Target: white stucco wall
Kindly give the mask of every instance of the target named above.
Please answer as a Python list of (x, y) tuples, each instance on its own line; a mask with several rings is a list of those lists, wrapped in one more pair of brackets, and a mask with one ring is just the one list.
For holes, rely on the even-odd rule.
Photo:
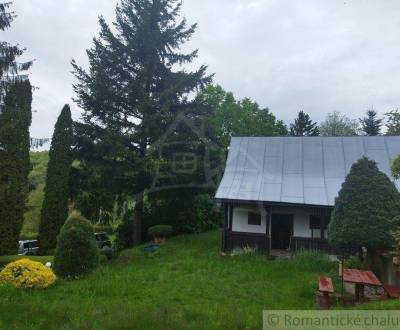
[[(234, 231), (252, 233), (266, 233), (266, 228), (267, 216), (266, 212), (261, 210), (258, 208), (253, 208), (245, 206), (241, 207), (235, 207), (233, 212), (232, 223), (232, 230)], [(293, 234), (295, 237), (299, 237), (312, 238), (312, 232), (310, 228), (310, 213), (305, 210), (301, 208), (283, 207), (273, 207), (272, 212), (274, 214), (289, 214), (293, 215)], [(248, 211), (258, 213), (262, 215), (261, 222), (261, 226), (248, 225)], [(320, 237), (320, 230), (314, 229), (314, 237), (316, 238)], [(325, 230), (325, 237), (327, 237), (327, 233)]]
[[(232, 224), (232, 230), (238, 232), (257, 233), (261, 233), (266, 234), (266, 212), (258, 209), (259, 208), (241, 207), (235, 207), (233, 211)], [(257, 213), (261, 215), (261, 225), (248, 225), (248, 212), (252, 212)]]

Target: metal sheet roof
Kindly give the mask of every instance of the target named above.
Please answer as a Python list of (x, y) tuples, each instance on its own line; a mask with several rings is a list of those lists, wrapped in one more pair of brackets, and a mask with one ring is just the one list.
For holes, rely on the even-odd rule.
[[(390, 176), (390, 163), (400, 152), (400, 137), (358, 137), (252, 137), (232, 138), (225, 173), (216, 194), (216, 200), (254, 201), (329, 206), (333, 206), (336, 197), (353, 163), (365, 156), (377, 162), (380, 170)], [(395, 182), (398, 189), (400, 188), (400, 182)]]

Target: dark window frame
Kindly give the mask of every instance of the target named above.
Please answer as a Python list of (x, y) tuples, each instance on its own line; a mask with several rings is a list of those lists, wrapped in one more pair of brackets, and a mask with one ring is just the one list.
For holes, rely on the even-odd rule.
[(309, 228), (313, 230), (314, 229), (321, 229), (321, 227), (322, 217), (313, 215), (310, 215), (309, 220)]
[(254, 212), (248, 211), (248, 225), (257, 226), (261, 226), (262, 220), (261, 214)]

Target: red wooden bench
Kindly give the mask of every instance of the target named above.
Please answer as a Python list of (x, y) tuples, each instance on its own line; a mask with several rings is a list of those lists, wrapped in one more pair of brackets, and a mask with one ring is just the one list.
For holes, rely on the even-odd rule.
[(332, 285), (332, 280), (330, 277), (326, 277), (322, 276), (320, 277), (319, 278), (319, 291), (325, 295), (333, 294), (334, 292), (333, 283)]
[(383, 287), (386, 293), (389, 298), (400, 298), (400, 289), (392, 285), (388, 284), (383, 284)]
[(323, 276), (319, 277), (319, 292), (323, 294), (325, 303), (326, 306), (324, 307), (329, 308), (330, 306), (329, 295), (334, 293), (334, 288), (332, 283), (332, 279), (330, 277), (326, 277)]

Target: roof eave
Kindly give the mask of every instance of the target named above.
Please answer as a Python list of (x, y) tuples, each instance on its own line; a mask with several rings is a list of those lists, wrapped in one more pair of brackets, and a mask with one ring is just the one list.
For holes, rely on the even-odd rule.
[(216, 203), (235, 204), (236, 204), (259, 205), (261, 205), (260, 204), (268, 206), (280, 206), (297, 207), (318, 208), (332, 209), (335, 206), (331, 205), (322, 205), (314, 204), (296, 203), (280, 202), (266, 201), (244, 200), (237, 199), (233, 199), (215, 198)]

